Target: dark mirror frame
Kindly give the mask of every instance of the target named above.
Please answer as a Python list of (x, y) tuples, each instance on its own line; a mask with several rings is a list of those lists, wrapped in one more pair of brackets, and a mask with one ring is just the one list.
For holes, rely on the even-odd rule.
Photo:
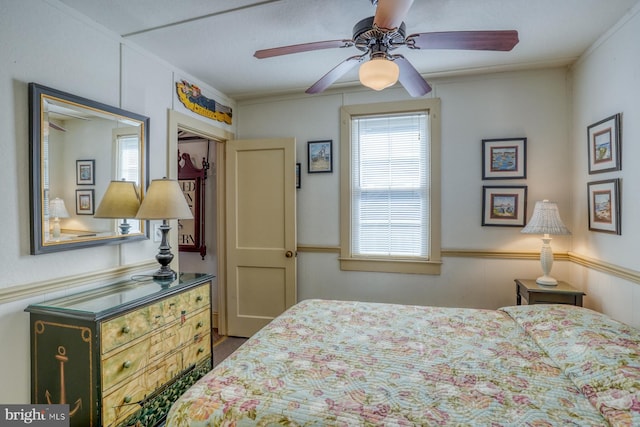
[(149, 118), (145, 116), (134, 113), (34, 83), (29, 83), (29, 155), (30, 219), (30, 230), (31, 234), (30, 251), (32, 255), (57, 252), (61, 251), (143, 240), (149, 238), (149, 230), (148, 221), (141, 222), (141, 232), (130, 235), (119, 235), (107, 236), (90, 239), (78, 239), (63, 243), (47, 244), (43, 241), (43, 226), (45, 218), (43, 216), (43, 160), (42, 151), (43, 121), (42, 100), (43, 96), (56, 98), (61, 101), (80, 107), (96, 111), (96, 113), (110, 115), (117, 119), (139, 121), (142, 127), (142, 151), (140, 158), (142, 173), (141, 194), (145, 191), (149, 183)]

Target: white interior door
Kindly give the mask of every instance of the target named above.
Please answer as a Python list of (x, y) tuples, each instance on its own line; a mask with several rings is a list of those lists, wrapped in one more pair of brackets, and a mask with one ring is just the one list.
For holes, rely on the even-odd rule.
[(227, 335), (249, 337), (289, 307), (296, 303), (296, 235), (295, 138), (287, 139), (241, 140), (228, 141), (226, 146), (227, 246)]

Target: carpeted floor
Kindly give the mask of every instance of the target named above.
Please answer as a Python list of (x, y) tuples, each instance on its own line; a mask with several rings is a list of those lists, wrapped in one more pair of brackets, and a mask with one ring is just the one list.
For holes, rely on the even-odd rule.
[(214, 342), (213, 348), (213, 352), (214, 366), (216, 366), (227, 357), (231, 354), (247, 340), (246, 338), (233, 337), (227, 336), (218, 336)]

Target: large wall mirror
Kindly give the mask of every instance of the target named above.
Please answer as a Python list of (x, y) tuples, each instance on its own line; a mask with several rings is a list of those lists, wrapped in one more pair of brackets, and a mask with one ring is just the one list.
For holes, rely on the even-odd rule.
[[(131, 215), (121, 214), (127, 218), (103, 218), (95, 213), (112, 181), (132, 182), (131, 187), (135, 186), (136, 196), (141, 198), (148, 181), (149, 118), (34, 83), (29, 83), (30, 137), (31, 254), (39, 254), (100, 245), (121, 243), (148, 238), (145, 221), (131, 219)], [(129, 230), (123, 231), (122, 223), (130, 225)]]

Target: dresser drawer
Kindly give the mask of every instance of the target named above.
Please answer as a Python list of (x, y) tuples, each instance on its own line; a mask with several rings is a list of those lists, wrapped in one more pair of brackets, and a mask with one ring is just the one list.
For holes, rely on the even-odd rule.
[(150, 364), (147, 368), (145, 374), (145, 384), (151, 389), (158, 389), (173, 379), (184, 370), (182, 366), (182, 355), (178, 352), (173, 352), (173, 353), (164, 358), (158, 360)]
[(182, 351), (183, 363), (182, 369), (185, 369), (206, 358), (211, 357), (211, 336), (209, 332), (205, 334), (195, 336), (190, 344)]
[(102, 323), (101, 328), (101, 352), (104, 354), (118, 347), (126, 344), (146, 334), (155, 328), (160, 326), (165, 322), (162, 313), (163, 307), (163, 303), (156, 303), (141, 308), (124, 315)]
[(182, 319), (184, 315), (188, 314), (210, 305), (209, 289), (211, 283), (207, 283), (158, 303), (146, 306), (117, 318), (104, 322), (101, 327), (101, 349), (103, 354), (146, 334), (157, 328), (169, 323)]
[(174, 352), (166, 357), (158, 360), (147, 365), (143, 371), (139, 372), (128, 381), (111, 391), (107, 392), (104, 398), (103, 414), (105, 426), (112, 422), (118, 423), (137, 409), (140, 409), (140, 403), (151, 396), (155, 392), (176, 378), (176, 376), (184, 371), (182, 360), (183, 358), (181, 352)]
[(144, 369), (148, 362), (149, 356), (149, 351), (151, 347), (151, 339), (147, 338), (131, 346), (126, 348), (122, 351), (110, 355), (103, 360), (102, 365), (102, 388), (106, 393), (113, 386)]
[(206, 308), (191, 314), (185, 315), (184, 321), (180, 322), (180, 323), (176, 330), (179, 335), (179, 340), (181, 345), (189, 345), (197, 334), (201, 335), (210, 332), (211, 328), (211, 314), (210, 309)]
[(163, 312), (165, 317), (165, 321), (169, 322), (182, 319), (183, 315), (191, 313), (210, 305), (210, 301), (209, 292), (210, 284), (208, 283), (198, 287), (172, 298), (168, 299), (163, 302)]
[(148, 354), (148, 358), (152, 361), (165, 356), (180, 347), (181, 344), (179, 335), (177, 331), (178, 324), (175, 321), (173, 324), (162, 329), (154, 332), (150, 335), (150, 346)]
[(103, 397), (102, 414), (102, 425), (106, 427), (114, 425), (141, 407), (140, 404), (153, 389), (148, 388), (143, 374), (133, 378), (121, 387), (117, 388), (111, 393)]

